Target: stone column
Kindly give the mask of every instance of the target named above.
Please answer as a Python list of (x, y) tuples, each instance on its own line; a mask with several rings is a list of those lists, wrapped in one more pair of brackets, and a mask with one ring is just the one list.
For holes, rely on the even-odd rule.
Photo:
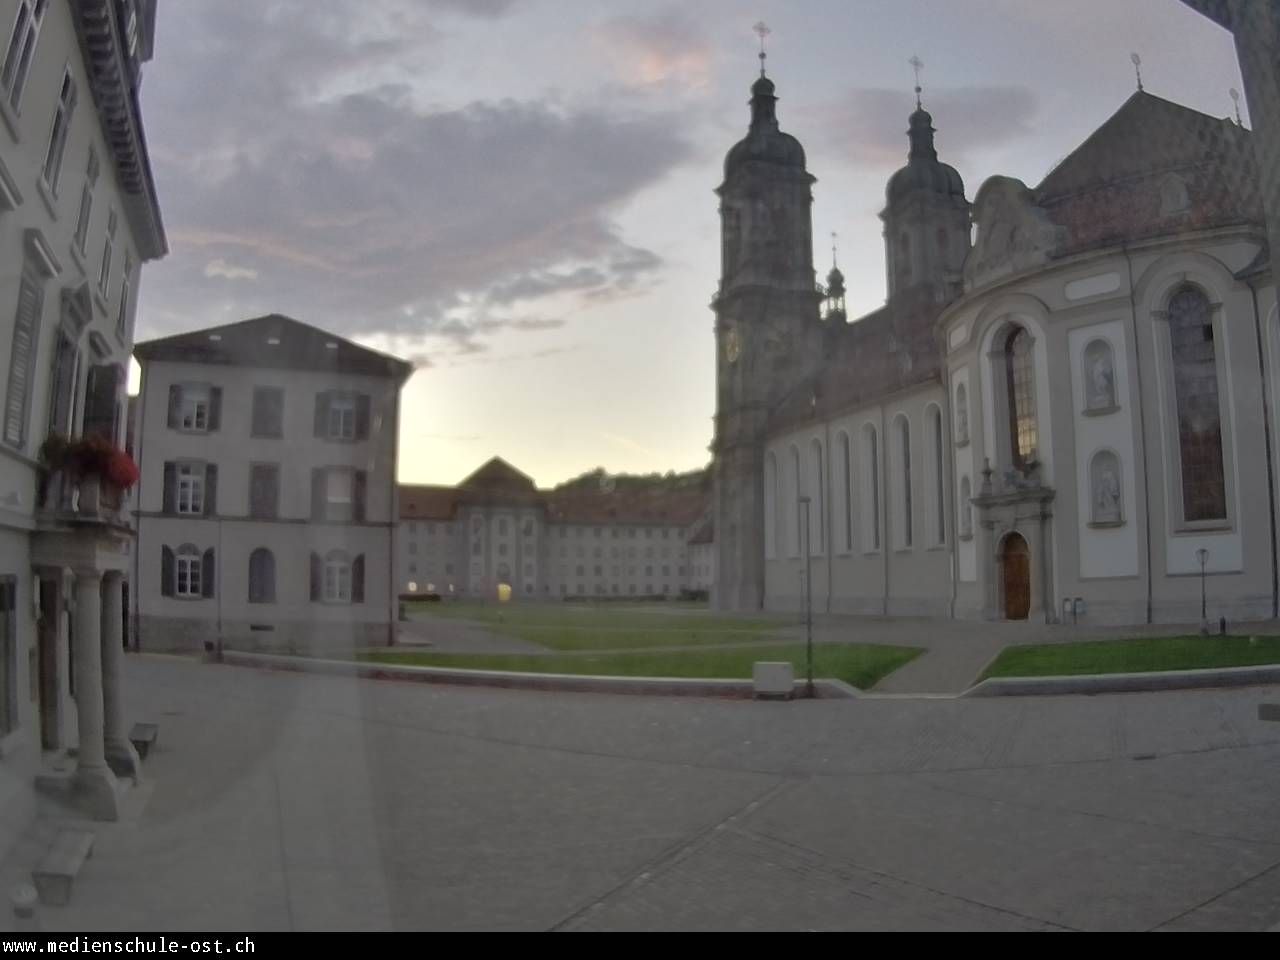
[(76, 608), (74, 646), (79, 743), (74, 785), (77, 798), (95, 819), (113, 821), (119, 818), (117, 781), (106, 761), (104, 734), (104, 712), (101, 633), (102, 615), (102, 573), (96, 570), (82, 569), (76, 571)]
[(121, 679), (123, 655), (123, 574), (119, 572), (107, 572), (103, 580), (102, 629), (101, 633), (104, 716), (104, 744), (107, 763), (117, 776), (131, 778), (136, 782), (141, 774), (141, 765), (136, 752), (128, 738), (124, 714), (124, 693)]

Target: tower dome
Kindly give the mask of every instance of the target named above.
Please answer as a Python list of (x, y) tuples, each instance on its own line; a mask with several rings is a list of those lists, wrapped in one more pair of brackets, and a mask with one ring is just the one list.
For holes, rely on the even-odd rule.
[(964, 198), (965, 190), (963, 181), (959, 173), (952, 167), (939, 161), (934, 141), (935, 131), (931, 114), (920, 106), (910, 117), (908, 136), (910, 141), (909, 163), (893, 175), (888, 183), (887, 198), (891, 207), (915, 192), (921, 191), (945, 197)]
[(752, 86), (751, 123), (747, 136), (729, 151), (725, 164), (726, 181), (748, 162), (759, 162), (804, 170), (806, 166), (806, 157), (804, 149), (796, 138), (780, 131), (776, 111), (776, 86), (767, 76), (761, 75)]

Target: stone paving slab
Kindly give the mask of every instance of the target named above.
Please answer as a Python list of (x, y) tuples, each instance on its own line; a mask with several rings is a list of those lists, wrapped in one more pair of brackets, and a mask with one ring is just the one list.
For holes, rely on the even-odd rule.
[(104, 827), (69, 908), (39, 911), (48, 930), (479, 929), (1267, 929), (1280, 922), (1275, 886), (1280, 845), (1280, 726), (1257, 720), (1257, 703), (1277, 699), (1276, 689), (1007, 700), (855, 700), (768, 704), (463, 689), (259, 671), (130, 656), (126, 664), (132, 719), (159, 721), (163, 733), (146, 767), (155, 791), (138, 822)]

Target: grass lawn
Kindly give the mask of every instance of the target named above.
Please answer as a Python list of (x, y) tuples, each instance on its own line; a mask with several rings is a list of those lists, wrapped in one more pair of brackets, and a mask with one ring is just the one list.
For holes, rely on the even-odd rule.
[(476, 622), (493, 631), (560, 651), (613, 650), (767, 642), (781, 630), (796, 624), (786, 620), (716, 616), (694, 608), (655, 604), (651, 607), (572, 604), (537, 604), (501, 606), (487, 604), (458, 602), (431, 604), (407, 604), (408, 617), (422, 623), (439, 618)]
[[(582, 675), (730, 679), (749, 679), (756, 661), (791, 662), (796, 668), (797, 678), (805, 675), (805, 644), (753, 645), (745, 647), (696, 651), (655, 651), (619, 654), (603, 652), (597, 655), (478, 655), (407, 652), (371, 652), (361, 659), (382, 663), (520, 672)], [(814, 647), (814, 677), (839, 679), (863, 690), (869, 688), (922, 653), (920, 649), (867, 645), (821, 645)]]
[(1171, 671), (1280, 664), (1280, 637), (1218, 637), (1186, 636), (1012, 647), (1007, 648), (982, 677), (1020, 677), (1065, 676)]

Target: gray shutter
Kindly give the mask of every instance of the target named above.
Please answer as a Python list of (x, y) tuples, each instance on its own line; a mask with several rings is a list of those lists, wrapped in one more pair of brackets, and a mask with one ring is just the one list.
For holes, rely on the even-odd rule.
[(365, 600), (365, 558), (362, 553), (353, 560), (351, 573), (352, 587), (352, 603), (363, 604)]
[(203, 598), (213, 598), (215, 594), (215, 565), (216, 555), (213, 548), (209, 548), (203, 553), (201, 568), (201, 590)]
[(314, 437), (319, 438), (327, 438), (330, 401), (330, 393), (321, 393), (316, 395), (314, 430)]
[(3, 442), (15, 447), (22, 447), (25, 441), (32, 376), (32, 366), (36, 349), (43, 295), (40, 285), (25, 272), (20, 285), (5, 398), (3, 429)]
[(320, 556), (313, 551), (310, 555), (310, 598), (312, 602), (317, 602), (321, 600), (322, 594), (323, 565)]
[(365, 522), (367, 513), (366, 503), (367, 499), (367, 471), (355, 471), (353, 485), (353, 522), (361, 523)]
[(176, 464), (167, 461), (164, 465), (163, 504), (163, 513), (171, 515), (176, 513), (176, 503), (177, 481)]
[(266, 468), (266, 487), (264, 498), (265, 518), (270, 519), (278, 519), (280, 511), (279, 507), (280, 491), (280, 467), (273, 465)]
[(218, 512), (217, 505), (217, 485), (218, 469), (215, 464), (207, 464), (205, 470), (204, 509), (204, 515), (208, 517), (216, 516)]
[(222, 401), (222, 394), (223, 392), (221, 387), (212, 387), (210, 393), (210, 407), (208, 417), (208, 432), (216, 432), (220, 430), (220, 425)]
[(311, 514), (313, 520), (325, 520), (325, 496), (326, 492), (325, 488), (326, 472), (325, 468), (313, 468), (312, 472), (311, 495)]
[(174, 596), (175, 566), (175, 558), (174, 551), (165, 545), (162, 549), (161, 580), (161, 595), (167, 597)]
[(180, 425), (180, 416), (182, 397), (181, 387), (177, 384), (169, 386), (168, 419), (168, 429), (178, 429)]
[(361, 394), (356, 397), (356, 440), (368, 440), (370, 425), (371, 401), (368, 395)]

